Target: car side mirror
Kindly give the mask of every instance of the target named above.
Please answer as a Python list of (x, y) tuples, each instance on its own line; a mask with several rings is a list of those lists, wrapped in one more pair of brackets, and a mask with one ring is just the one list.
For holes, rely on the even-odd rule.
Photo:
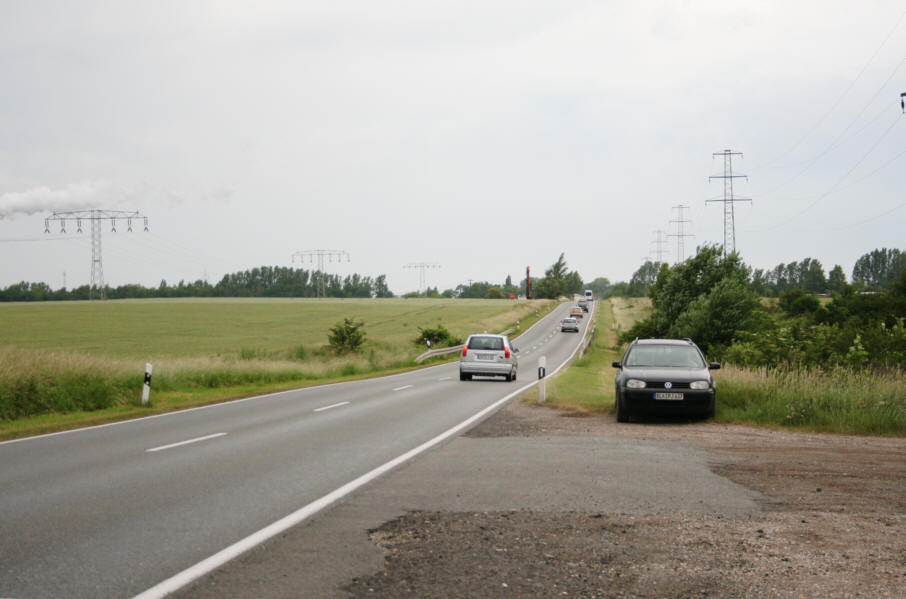
[(713, 362), (709, 364), (709, 370), (716, 370), (721, 368), (721, 363), (717, 362)]
[(615, 368), (621, 368), (621, 362), (617, 361), (613, 361), (612, 363), (612, 367)]
[(519, 353), (520, 350), (517, 348), (512, 348), (514, 353)]

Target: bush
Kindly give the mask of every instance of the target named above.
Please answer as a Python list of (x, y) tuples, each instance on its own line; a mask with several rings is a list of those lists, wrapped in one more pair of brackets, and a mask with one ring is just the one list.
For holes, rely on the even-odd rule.
[(361, 329), (364, 325), (364, 321), (354, 321), (349, 318), (345, 318), (342, 322), (337, 323), (330, 331), (328, 335), (328, 341), (332, 350), (338, 354), (361, 351), (360, 350), (366, 339), (366, 334)]
[(420, 334), (413, 342), (418, 345), (426, 345), (429, 340), (432, 347), (448, 347), (462, 344), (462, 340), (452, 335), (442, 324), (438, 324), (435, 328), (424, 328), (418, 327)]
[(498, 287), (490, 287), (486, 293), (485, 299), (504, 299), (504, 295), (502, 290)]

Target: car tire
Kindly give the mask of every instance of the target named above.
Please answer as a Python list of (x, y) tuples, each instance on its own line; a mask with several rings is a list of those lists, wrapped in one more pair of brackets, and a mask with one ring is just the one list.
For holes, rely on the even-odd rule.
[(626, 409), (623, 407), (621, 399), (617, 396), (615, 403), (616, 421), (620, 423), (624, 423), (629, 422), (629, 415)]
[(516, 381), (517, 377), (517, 372), (514, 371), (510, 376), (509, 378), (509, 382), (513, 382)]
[(468, 381), (472, 378), (470, 374), (465, 374), (467, 373), (460, 372), (460, 380), (463, 381)]

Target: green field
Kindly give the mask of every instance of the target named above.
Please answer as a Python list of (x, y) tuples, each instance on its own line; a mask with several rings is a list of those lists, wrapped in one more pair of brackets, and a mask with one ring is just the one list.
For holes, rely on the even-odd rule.
[[(414, 342), (421, 328), (442, 325), (462, 339), (472, 332), (523, 329), (548, 312), (551, 301), (412, 299), (192, 299), (176, 300), (139, 300), (0, 304), (0, 439), (182, 408), (269, 391), (415, 368), (414, 358), (427, 348)], [(328, 330), (346, 317), (363, 322), (367, 340), (361, 352), (337, 356), (327, 345)], [(145, 362), (153, 363), (152, 406), (139, 406)]]
[[(434, 326), (441, 323), (459, 337), (478, 330), (502, 330), (518, 319), (534, 312), (543, 302), (516, 302), (492, 300), (410, 299), (192, 299), (179, 300), (123, 300), (103, 302), (55, 302), (0, 304), (0, 345), (45, 351), (76, 352), (89, 355), (152, 361), (163, 358), (214, 357), (238, 356), (252, 350), (262, 357), (277, 356), (300, 345), (315, 348), (326, 343), (328, 329), (345, 317), (363, 321), (369, 339), (385, 346), (404, 347), (418, 335), (418, 327)], [(418, 354), (413, 345), (410, 353)]]

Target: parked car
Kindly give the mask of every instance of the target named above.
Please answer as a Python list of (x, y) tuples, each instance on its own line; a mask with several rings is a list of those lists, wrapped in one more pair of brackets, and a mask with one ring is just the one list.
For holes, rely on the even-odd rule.
[(460, 380), (471, 380), (473, 375), (504, 376), (507, 381), (515, 381), (517, 376), (518, 360), (515, 354), (520, 350), (512, 347), (509, 339), (506, 335), (486, 334), (474, 334), (469, 336), (463, 347), (460, 360)]
[(579, 318), (583, 318), (584, 314), (584, 312), (581, 308), (577, 306), (578, 307), (571, 308), (569, 314), (570, 317)]
[(613, 367), (618, 369), (615, 378), (615, 409), (618, 422), (626, 422), (634, 416), (644, 414), (684, 414), (713, 417), (715, 410), (716, 384), (710, 371), (720, 368), (720, 364), (715, 362), (709, 364), (696, 344), (688, 339), (637, 339), (630, 344), (621, 362), (613, 362)]
[(578, 319), (570, 317), (561, 320), (561, 332), (572, 331), (578, 333), (580, 329)]

